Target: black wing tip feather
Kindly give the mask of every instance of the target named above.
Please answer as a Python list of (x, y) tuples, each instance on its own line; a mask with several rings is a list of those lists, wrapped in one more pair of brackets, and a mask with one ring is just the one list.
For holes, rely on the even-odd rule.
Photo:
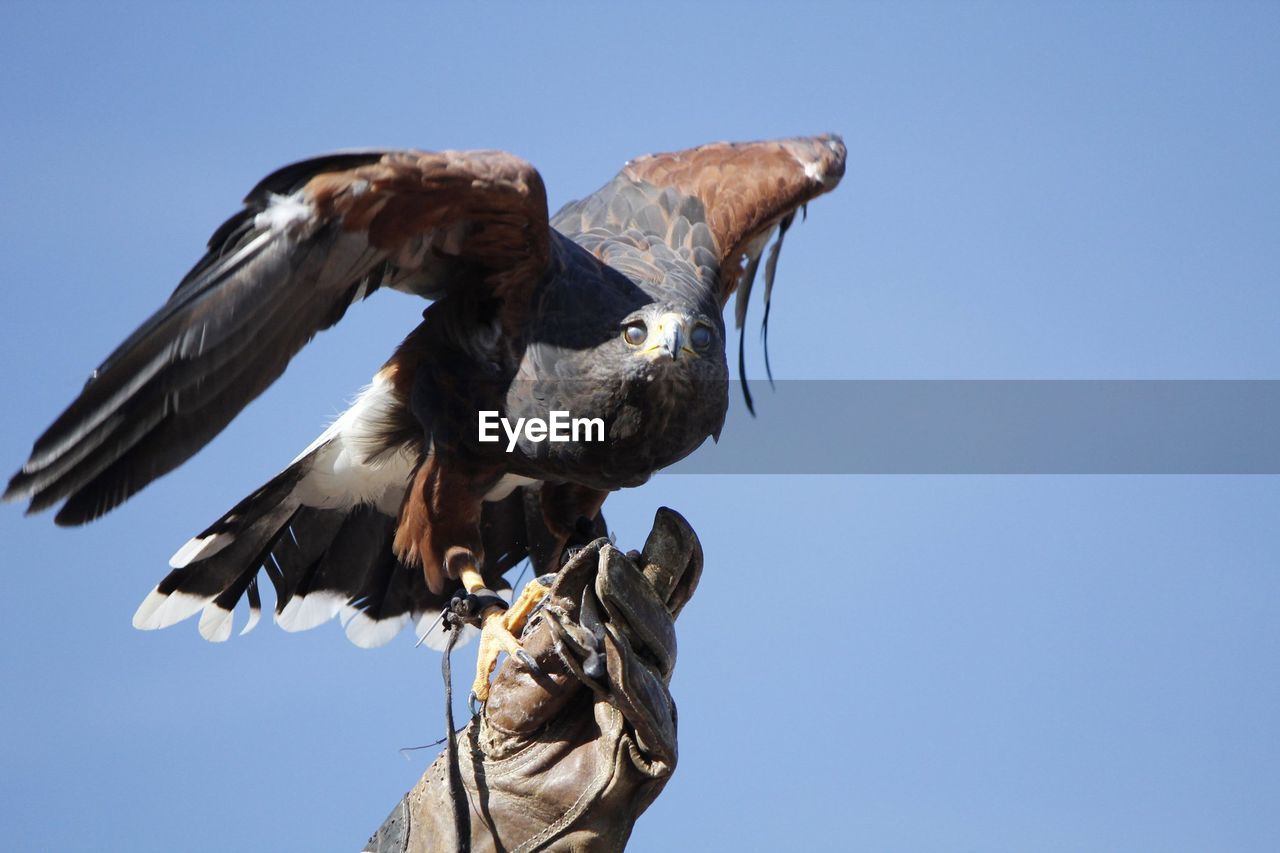
[[(24, 509), (24, 516), (33, 516), (48, 510), (64, 499), (64, 494), (32, 488), (30, 484), (36, 475), (22, 469), (11, 478), (5, 492), (0, 497), (0, 503), (14, 503), (27, 500), (29, 505)], [(95, 510), (91, 508), (79, 507), (69, 510), (65, 504), (55, 516), (54, 523), (61, 527), (71, 527), (80, 526), (105, 514), (111, 507)]]
[[(773, 241), (765, 268), (764, 312), (760, 330), (763, 347), (766, 373), (770, 387), (775, 388), (768, 347), (768, 329), (775, 275), (783, 239), (794, 222), (797, 211), (793, 210), (779, 220), (777, 234)], [(739, 331), (739, 344), (738, 363), (740, 380), (747, 410), (754, 418), (756, 414), (748, 385), (745, 367), (745, 323), (747, 306), (761, 256), (755, 256), (744, 271), (737, 295), (737, 302), (735, 308), (736, 321)], [(807, 204), (804, 211), (807, 215)]]
[[(144, 462), (147, 452), (139, 454), (140, 446), (162, 426), (154, 422), (145, 436), (137, 435), (116, 449), (118, 458), (103, 465), (102, 452), (119, 434), (118, 424), (111, 427), (110, 411), (120, 412), (138, 404), (142, 390), (135, 390), (123, 399), (117, 399), (129, 380), (131, 363), (144, 356), (161, 359), (164, 353), (145, 349), (147, 340), (182, 311), (204, 296), (223, 256), (241, 246), (255, 232), (254, 218), (258, 211), (248, 207), (227, 219), (211, 238), (208, 251), (184, 277), (169, 300), (122, 342), (91, 376), (84, 389), (36, 441), (26, 464), (10, 481), (4, 500), (31, 498), (30, 512), (43, 511), (66, 499), (54, 522), (60, 526), (78, 526), (94, 520), (114, 509), (159, 476), (171, 470), (206, 443), (207, 439), (178, 457), (138, 468), (136, 456)], [(328, 165), (367, 162), (381, 156), (370, 153), (338, 155), (285, 168), (273, 183), (271, 175), (261, 185), (288, 189), (278, 182), (292, 180), (305, 165), (314, 169)], [(172, 355), (148, 382), (163, 380), (172, 384), (179, 362)], [(321, 327), (332, 325), (343, 315), (351, 299), (339, 300)], [(360, 284), (351, 285), (352, 294)]]
[(764, 362), (767, 378), (771, 389), (776, 388), (772, 372), (768, 344), (768, 326), (771, 302), (766, 301), (761, 326), (761, 337)]
[(752, 417), (756, 417), (752, 396), (750, 392), (746, 374), (745, 361), (745, 348), (744, 344), (745, 326), (739, 328), (739, 346), (738, 363), (740, 384), (743, 394), (746, 407), (749, 413)]
[(3, 495), (0, 495), (0, 503), (8, 503), (17, 502), (30, 497), (31, 491), (26, 486), (26, 482), (30, 479), (30, 475), (24, 470), (19, 470), (9, 480)]
[[(66, 528), (82, 526), (96, 520), (117, 506), (119, 502), (108, 505), (93, 506), (89, 505), (81, 505), (77, 501), (73, 506), (73, 501), (68, 500), (54, 516), (55, 525)], [(45, 508), (32, 508), (31, 512), (42, 512)]]
[(779, 221), (777, 235), (774, 240), (766, 266), (763, 316), (761, 326), (762, 346), (767, 377), (771, 388), (775, 388), (774, 380), (771, 367), (768, 344), (768, 329), (772, 300), (772, 292), (783, 239), (794, 221), (796, 214), (794, 210)]

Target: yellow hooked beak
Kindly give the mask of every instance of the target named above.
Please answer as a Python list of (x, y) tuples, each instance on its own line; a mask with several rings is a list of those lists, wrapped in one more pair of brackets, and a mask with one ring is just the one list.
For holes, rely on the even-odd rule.
[(666, 313), (658, 317), (657, 323), (649, 336), (649, 343), (641, 350), (642, 354), (655, 361), (670, 359), (674, 361), (685, 355), (697, 357), (698, 353), (688, 344), (689, 334), (689, 319), (675, 313)]

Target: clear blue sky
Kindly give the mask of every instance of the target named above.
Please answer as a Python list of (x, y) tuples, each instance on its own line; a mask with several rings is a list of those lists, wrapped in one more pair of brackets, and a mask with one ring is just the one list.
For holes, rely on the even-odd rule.
[[(540, 167), (555, 205), (592, 191), (633, 155), (710, 141), (840, 131), (849, 145), (849, 175), (787, 238), (770, 341), (776, 375), (799, 378), (1280, 378), (1280, 12), (1274, 4), (485, 4), (8, 4), (0, 37), (0, 251), (4, 259), (0, 452), (9, 473), (102, 357), (166, 296), (243, 193), (270, 169), (305, 155), (351, 146), (506, 147)], [(1096, 850), (1274, 850), (1280, 847), (1280, 574), (1277, 568), (1280, 481), (1273, 477), (666, 477), (610, 499), (605, 510), (624, 547), (638, 545), (658, 504), (679, 508), (699, 530), (709, 559), (700, 592), (680, 621), (680, 766), (665, 794), (639, 823), (631, 849)], [(383, 294), (316, 341), (279, 383), (197, 458), (97, 524), (69, 532), (8, 505), (0, 514), (6, 604), (0, 638), (0, 828), (27, 850), (355, 850), (435, 754), (397, 752), (441, 735), (439, 657), (403, 639), (375, 652), (352, 648), (335, 624), (295, 636), (269, 626), (215, 647), (188, 622), (160, 633), (134, 632), (129, 617), (181, 543), (294, 457), (415, 323), (421, 305)], [(786, 418), (763, 396), (761, 418)]]

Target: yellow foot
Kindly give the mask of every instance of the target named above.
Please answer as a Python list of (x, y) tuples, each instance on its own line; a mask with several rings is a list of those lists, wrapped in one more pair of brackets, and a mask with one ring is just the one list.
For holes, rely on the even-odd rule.
[[(478, 653), (476, 674), (472, 689), (472, 705), (478, 705), (487, 701), (490, 689), (489, 680), (501, 653), (505, 653), (518, 660), (528, 669), (535, 672), (540, 671), (531, 656), (522, 649), (516, 636), (522, 631), (529, 616), (538, 603), (546, 596), (550, 588), (542, 584), (535, 578), (527, 583), (517, 600), (506, 611), (499, 607), (491, 607), (481, 615), (482, 627)], [(463, 579), (470, 593), (475, 590), (470, 586), (479, 579), (469, 577), (464, 573)], [(481, 581), (475, 588), (482, 586)]]

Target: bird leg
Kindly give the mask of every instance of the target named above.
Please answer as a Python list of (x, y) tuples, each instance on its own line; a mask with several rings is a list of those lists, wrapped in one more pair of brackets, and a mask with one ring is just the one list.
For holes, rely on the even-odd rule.
[[(550, 589), (550, 581), (535, 579), (525, 586), (519, 599), (509, 608), (489, 590), (481, 569), (485, 559), (480, 524), (483, 497), (501, 476), (501, 471), (462, 464), (432, 454), (419, 467), (404, 504), (394, 546), (398, 558), (407, 563), (420, 560), (429, 590), (441, 595), (449, 578), (460, 580), (469, 600), (454, 613), (480, 626), (481, 637), (472, 692), (473, 704), (486, 702), (489, 694), (489, 679), (501, 654), (505, 652), (535, 674), (541, 671), (531, 656), (523, 650), (517, 638), (533, 610)], [(592, 538), (593, 522), (607, 493), (571, 484), (558, 484), (543, 488), (540, 498), (550, 553), (543, 556), (557, 558), (575, 533), (583, 545)], [(549, 560), (552, 566), (539, 566), (544, 571), (560, 564)], [(529, 555), (535, 556), (532, 538)]]
[[(480, 615), (481, 636), (477, 659), (477, 671), (472, 690), (473, 704), (486, 702), (489, 694), (489, 680), (501, 653), (506, 652), (535, 674), (541, 671), (529, 654), (521, 647), (517, 638), (535, 608), (549, 592), (555, 575), (549, 574), (529, 581), (509, 608), (494, 606), (488, 608)], [(541, 493), (542, 519), (553, 545), (552, 554), (560, 555), (569, 541), (583, 546), (591, 540), (593, 524), (607, 493), (571, 484), (545, 485)], [(484, 579), (473, 563), (467, 567), (460, 559), (458, 565), (464, 566), (456, 572), (469, 595), (485, 589)], [(451, 549), (446, 553), (445, 562), (450, 574), (454, 574), (455, 561), (464, 549)]]
[[(517, 635), (522, 632), (530, 614), (551, 589), (536, 577), (526, 584), (519, 597), (510, 607), (490, 606), (480, 614), (481, 635), (477, 659), (477, 669), (471, 692), (473, 703), (483, 704), (489, 696), (489, 679), (496, 665), (499, 655), (505, 652), (535, 673), (541, 671), (532, 658), (520, 645)], [(473, 567), (461, 570), (460, 577), (469, 595), (486, 590), (483, 578), (478, 570)]]
[(489, 589), (480, 567), (484, 564), (483, 538), (480, 529), (483, 495), (501, 478), (501, 471), (462, 464), (432, 454), (421, 464), (404, 504), (394, 546), (397, 555), (403, 562), (420, 561), (428, 588), (437, 595), (443, 593), (450, 578), (460, 581), (467, 595), (451, 606), (455, 616), (482, 628), (476, 675), (472, 692), (473, 704), (486, 702), (489, 692), (489, 679), (499, 657), (504, 651), (534, 673), (541, 672), (531, 656), (522, 649), (516, 637), (533, 608), (549, 588), (531, 582), (516, 605), (510, 608)]

